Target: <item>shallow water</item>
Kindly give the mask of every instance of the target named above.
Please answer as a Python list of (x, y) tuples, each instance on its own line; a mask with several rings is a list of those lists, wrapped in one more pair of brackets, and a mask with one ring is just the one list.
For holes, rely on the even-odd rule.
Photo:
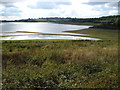
[[(24, 22), (11, 22), (9, 23), (4, 23), (0, 24), (0, 28), (3, 30), (0, 32), (1, 37), (2, 35), (1, 40), (19, 40), (34, 39), (71, 39), (75, 40), (78, 39), (76, 40), (81, 39), (94, 40), (98, 40), (100, 39), (92, 38), (84, 37), (76, 36), (72, 36), (74, 35), (89, 36), (84, 34), (68, 33), (62, 31), (68, 31), (79, 30), (88, 28), (91, 26), (79, 25), (71, 25), (63, 24), (59, 24), (44, 22), (35, 23), (27, 22), (28, 23)], [(55, 35), (50, 35), (50, 34), (54, 34)], [(42, 34), (43, 32), (44, 34), (44, 35)], [(37, 34), (38, 33), (40, 34)]]

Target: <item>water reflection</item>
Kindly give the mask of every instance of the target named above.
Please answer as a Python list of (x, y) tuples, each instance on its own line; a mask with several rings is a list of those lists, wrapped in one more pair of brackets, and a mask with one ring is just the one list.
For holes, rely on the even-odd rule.
[(20, 36), (7, 37), (3, 37), (2, 41), (3, 39), (6, 40), (23, 40), (36, 39), (62, 39), (75, 40), (99, 40), (101, 39), (91, 38), (85, 37), (71, 36), (66, 36), (52, 35), (35, 35), (34, 33), (34, 35)]
[(89, 27), (91, 26), (77, 25), (71, 25), (63, 24), (47, 23), (25, 23), (15, 22), (13, 23), (2, 23), (0, 26), (1, 29), (2, 27), (2, 31), (0, 33), (1, 37), (2, 35), (1, 40), (19, 40), (34, 39), (73, 39), (71, 40), (76, 39), (77, 39), (81, 40), (79, 39), (95, 40), (99, 40), (100, 39), (92, 38), (84, 37), (80, 37), (77, 35), (84, 36), (89, 36), (85, 34), (80, 34), (72, 33), (62, 32), (65, 31), (70, 31), (84, 29)]

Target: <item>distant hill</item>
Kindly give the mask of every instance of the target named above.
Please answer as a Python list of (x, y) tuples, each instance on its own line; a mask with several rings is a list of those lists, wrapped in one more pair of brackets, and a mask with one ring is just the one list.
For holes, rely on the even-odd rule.
[(110, 16), (106, 17), (102, 17), (100, 19), (102, 20), (98, 20), (101, 22), (97, 25), (94, 25), (93, 29), (94, 28), (98, 28), (111, 29), (120, 29), (119, 27), (120, 25), (120, 16)]
[(120, 23), (120, 15), (116, 15), (112, 16), (106, 16), (98, 18), (69, 18), (71, 17), (65, 18), (56, 17), (46, 18), (39, 18), (35, 19), (31, 18), (27, 19), (16, 20), (10, 21), (4, 20), (1, 22), (52, 22), (57, 23), (72, 24), (80, 24), (78, 25), (82, 24), (85, 25), (83, 24), (88, 25), (93, 25), (93, 28), (99, 28), (112, 29), (116, 29), (120, 28), (118, 27)]

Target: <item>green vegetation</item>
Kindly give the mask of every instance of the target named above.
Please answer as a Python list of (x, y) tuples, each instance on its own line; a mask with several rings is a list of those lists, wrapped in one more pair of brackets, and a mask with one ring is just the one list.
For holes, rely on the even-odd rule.
[(118, 40), (119, 30), (116, 29), (116, 30), (111, 29), (113, 30), (109, 29), (105, 30), (106, 29), (93, 28), (90, 28), (81, 30), (71, 31), (66, 31), (64, 32), (76, 33), (85, 34), (92, 35), (88, 37), (90, 37), (99, 38), (105, 40)]
[(119, 29), (120, 23), (120, 17), (115, 17), (117, 18), (108, 18), (110, 19), (103, 21), (105, 20), (101, 21), (101, 23), (97, 25), (94, 25), (94, 28), (98, 28), (109, 29)]
[(3, 61), (3, 88), (118, 88), (118, 42), (109, 40), (105, 41), (100, 40), (100, 41), (69, 40), (18, 40), (14, 41), (3, 41), (2, 53)]

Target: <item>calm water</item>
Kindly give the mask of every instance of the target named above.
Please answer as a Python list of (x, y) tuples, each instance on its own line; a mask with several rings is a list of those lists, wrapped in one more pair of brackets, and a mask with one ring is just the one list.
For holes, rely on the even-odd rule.
[[(0, 28), (3, 30), (0, 32), (0, 35), (5, 36), (0, 39), (3, 40), (18, 40), (33, 39), (84, 39), (95, 40), (99, 40), (94, 38), (90, 38), (75, 36), (69, 36), (72, 35), (86, 35), (84, 34), (67, 33), (62, 31), (64, 31), (79, 30), (88, 28), (91, 26), (77, 25), (72, 25), (62, 24), (48, 23), (44, 22), (36, 23), (32, 23), (28, 22), (30, 23), (17, 22), (14, 22), (10, 23), (4, 23), (0, 24)], [(60, 35), (44, 35), (38, 34), (36, 33), (40, 33), (55, 34), (62, 34)], [(23, 33), (26, 32), (28, 33)]]

